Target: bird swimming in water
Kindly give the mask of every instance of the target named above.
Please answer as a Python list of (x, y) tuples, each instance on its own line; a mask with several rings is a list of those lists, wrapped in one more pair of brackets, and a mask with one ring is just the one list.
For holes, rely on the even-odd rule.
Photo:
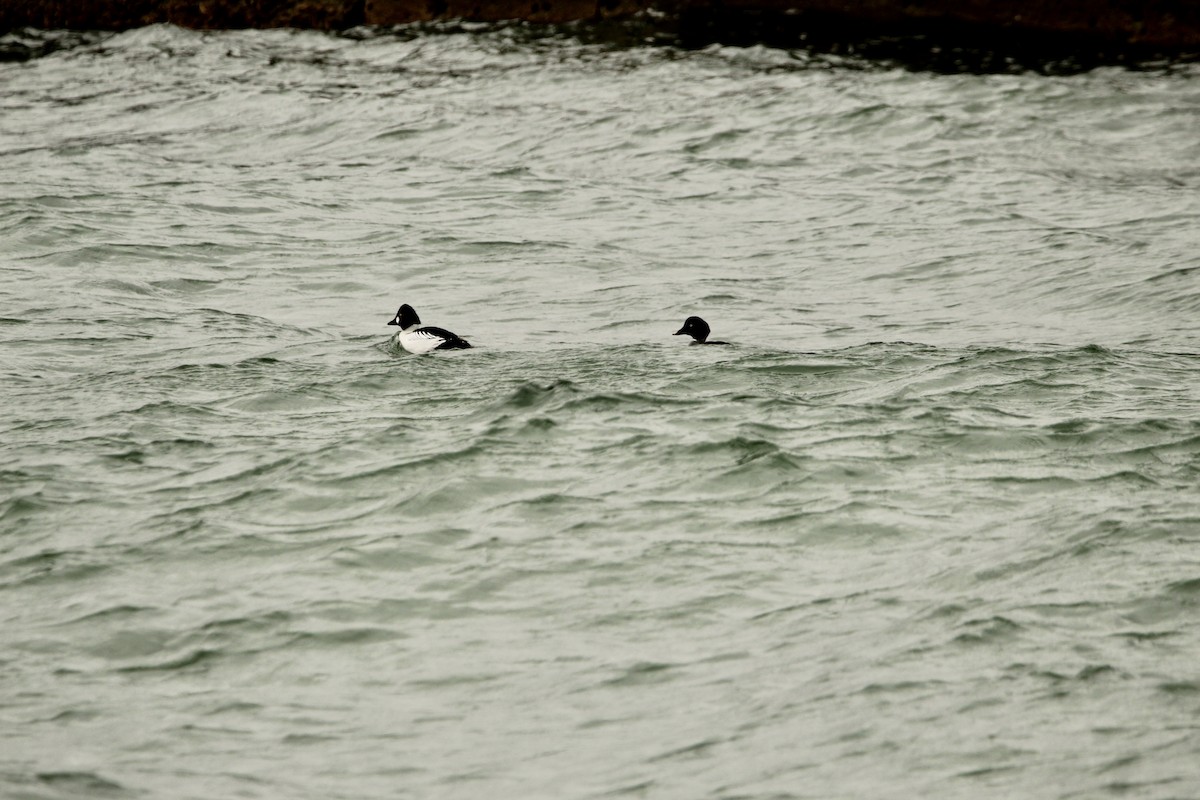
[(710, 327), (703, 319), (697, 316), (690, 316), (685, 321), (684, 325), (672, 335), (686, 334), (692, 336), (694, 341), (690, 343), (694, 345), (698, 344), (717, 345), (727, 345), (730, 343), (723, 341), (708, 341), (707, 337), (710, 335)]
[(410, 305), (405, 304), (400, 306), (394, 318), (386, 324), (399, 326), (400, 330), (393, 336), (392, 341), (397, 343), (406, 351), (417, 354), (438, 350), (463, 349), (471, 348), (470, 343), (451, 332), (439, 327), (421, 325), (420, 318)]

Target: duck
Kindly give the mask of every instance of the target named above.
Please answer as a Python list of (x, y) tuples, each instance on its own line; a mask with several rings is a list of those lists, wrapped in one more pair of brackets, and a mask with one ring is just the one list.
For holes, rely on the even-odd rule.
[(730, 343), (723, 341), (710, 341), (707, 339), (711, 330), (708, 324), (701, 318), (697, 316), (690, 316), (685, 321), (683, 325), (674, 335), (686, 334), (692, 336), (694, 341), (689, 344), (695, 345), (699, 344), (704, 345), (727, 345)]
[(400, 330), (394, 335), (392, 341), (397, 343), (405, 350), (411, 353), (418, 354), (439, 350), (465, 349), (473, 347), (470, 343), (451, 332), (440, 327), (423, 326), (417, 313), (409, 304), (402, 304), (393, 319), (386, 324), (398, 326)]

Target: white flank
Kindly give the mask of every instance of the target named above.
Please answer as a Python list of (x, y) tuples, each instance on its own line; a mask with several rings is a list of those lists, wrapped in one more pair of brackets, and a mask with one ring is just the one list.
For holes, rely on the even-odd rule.
[(396, 336), (401, 346), (410, 353), (419, 354), (432, 351), (445, 341), (444, 337), (429, 333), (419, 328), (400, 331)]

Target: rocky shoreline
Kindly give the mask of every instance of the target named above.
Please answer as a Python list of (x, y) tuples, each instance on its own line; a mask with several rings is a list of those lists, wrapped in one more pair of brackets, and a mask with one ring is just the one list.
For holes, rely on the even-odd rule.
[(0, 6), (0, 58), (19, 59), (22, 46), (34, 57), (38, 46), (21, 45), (21, 31), (71, 31), (116, 31), (162, 22), (197, 29), (289, 27), (341, 31), (363, 27), (445, 23), (452, 20), (553, 26), (568, 25), (583, 35), (631, 42), (656, 41), (692, 48), (709, 44), (765, 44), (899, 61), (921, 69), (1000, 71), (1031, 68), (1046, 71), (1072, 71), (1097, 65), (1200, 58), (1200, 3), (1193, 0), (1091, 0), (986, 2), (981, 0), (586, 0), (12, 0)]

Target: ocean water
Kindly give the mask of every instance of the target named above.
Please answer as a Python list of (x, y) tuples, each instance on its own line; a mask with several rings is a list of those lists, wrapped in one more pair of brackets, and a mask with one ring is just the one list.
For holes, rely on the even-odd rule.
[[(432, 33), (193, 32), (158, 26), (93, 40), (25, 63), (0, 64), (0, 790), (4, 798), (1200, 798), (1200, 68), (1100, 69), (1072, 76), (937, 74), (766, 48), (613, 47), (501, 28)], [(475, 344), (470, 350), (413, 357), (389, 345), (387, 322), (402, 301)], [(729, 347), (693, 347), (673, 333), (688, 315), (703, 315)]]

